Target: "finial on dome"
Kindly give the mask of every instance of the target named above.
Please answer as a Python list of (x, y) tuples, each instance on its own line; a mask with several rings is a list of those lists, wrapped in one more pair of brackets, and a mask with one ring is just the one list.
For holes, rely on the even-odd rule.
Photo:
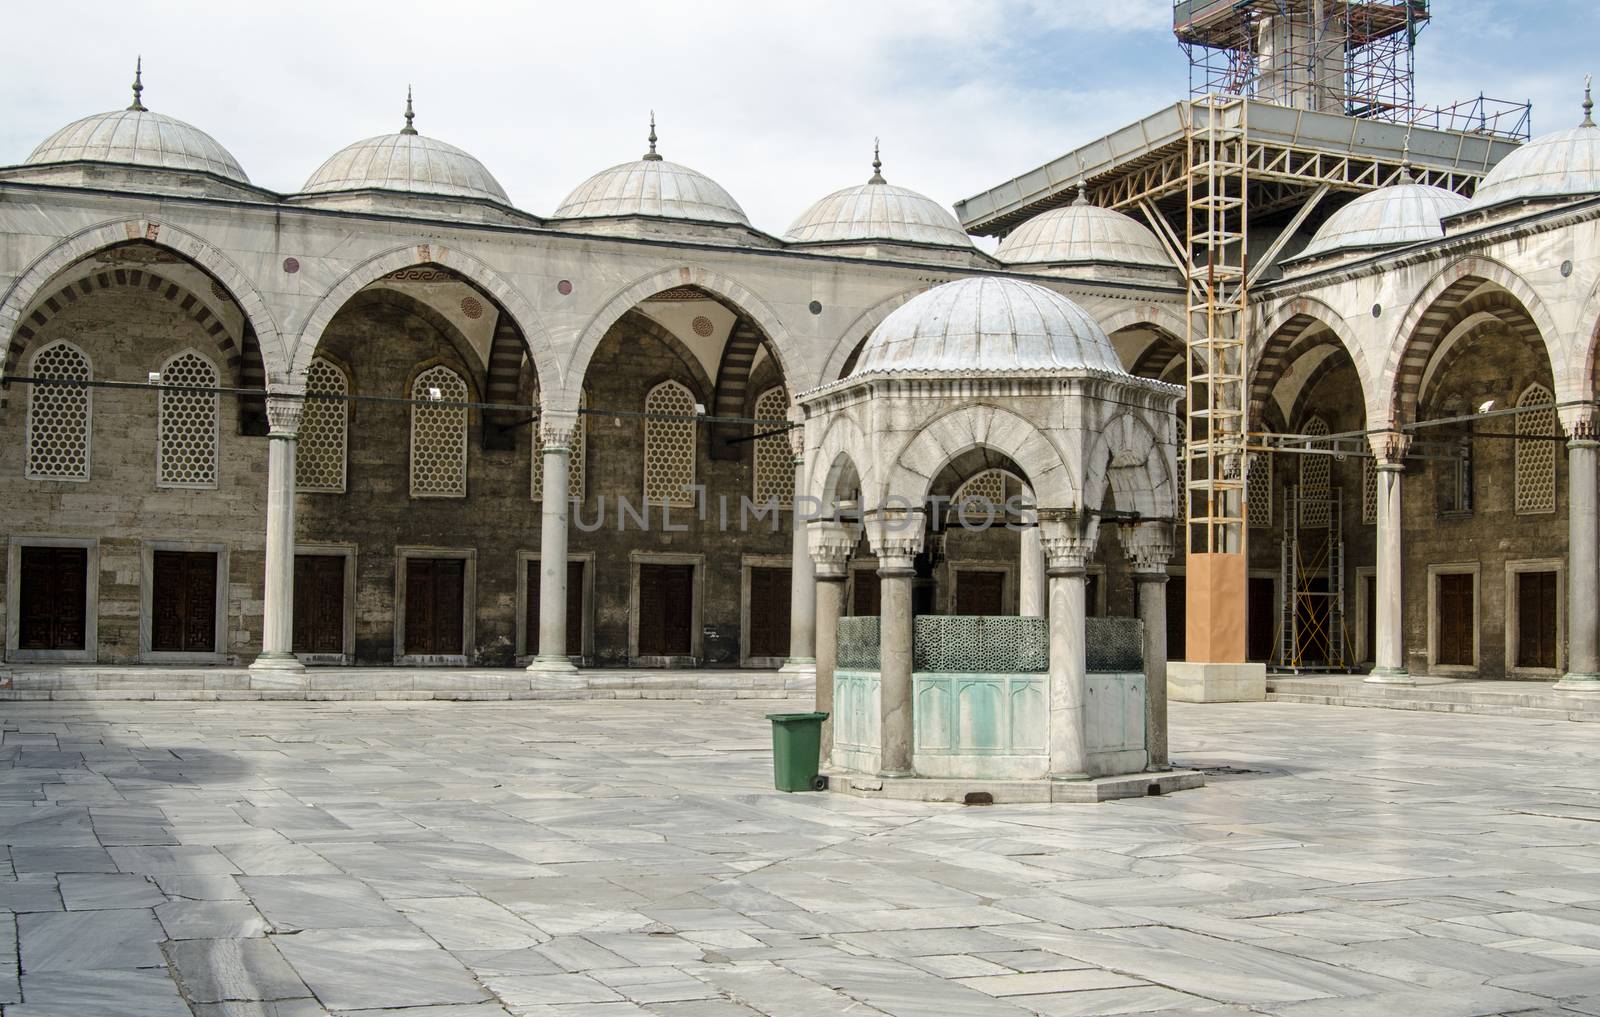
[(875, 137), (874, 142), (874, 155), (872, 164), (873, 174), (867, 183), (882, 185), (887, 183), (881, 172), (882, 166), (880, 155), (879, 139)]
[(1582, 106), (1585, 115), (1579, 126), (1592, 127), (1596, 126), (1592, 116), (1594, 105), (1592, 97), (1592, 74), (1585, 74), (1585, 96)]
[(417, 135), (418, 133), (413, 124), (414, 118), (414, 113), (412, 99), (412, 87), (408, 85), (406, 105), (404, 114), (405, 124), (399, 133), (403, 135)]
[(1402, 184), (1416, 184), (1416, 178), (1414, 174), (1409, 152), (1409, 148), (1411, 137), (1411, 131), (1408, 126), (1404, 141), (1399, 179)]
[(143, 90), (142, 79), (142, 55), (136, 58), (136, 73), (132, 88), (133, 97), (132, 103), (126, 108), (130, 111), (148, 111), (141, 101), (141, 94)]
[(658, 154), (656, 147), (658, 139), (656, 133), (656, 127), (653, 109), (650, 113), (650, 131), (648, 137), (649, 148), (646, 154), (642, 158), (646, 161), (662, 161), (662, 156)]
[(1072, 204), (1075, 206), (1082, 206), (1091, 204), (1088, 195), (1088, 187), (1086, 179), (1080, 178), (1077, 184), (1077, 194)]

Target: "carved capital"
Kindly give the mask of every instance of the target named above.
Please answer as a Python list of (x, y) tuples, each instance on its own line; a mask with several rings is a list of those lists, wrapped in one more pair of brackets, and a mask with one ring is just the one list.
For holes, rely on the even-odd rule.
[(869, 513), (866, 525), (869, 542), (879, 561), (879, 571), (911, 570), (913, 558), (922, 551), (925, 536), (926, 518), (921, 509), (879, 508)]
[(1401, 466), (1413, 440), (1411, 435), (1400, 431), (1387, 431), (1368, 434), (1369, 443), (1378, 466)]
[(1171, 526), (1163, 522), (1142, 522), (1133, 527), (1120, 527), (1125, 552), (1135, 573), (1147, 573), (1165, 576), (1169, 561), (1174, 553), (1175, 545)]
[(858, 531), (852, 525), (831, 520), (814, 520), (808, 524), (808, 544), (817, 579), (822, 580), (836, 579), (841, 580), (846, 577), (849, 560), (857, 543)]
[(1045, 534), (1042, 539), (1049, 575), (1069, 575), (1082, 573), (1095, 552), (1096, 541), (1094, 537), (1053, 535)]
[(304, 412), (304, 395), (297, 393), (285, 394), (267, 396), (266, 405), (270, 436), (297, 438)]
[(1571, 441), (1578, 442), (1591, 442), (1600, 441), (1600, 412), (1594, 404), (1576, 404), (1560, 407), (1558, 411), (1563, 428)]
[(542, 451), (570, 453), (576, 440), (578, 429), (578, 414), (570, 411), (543, 411), (540, 416), (538, 426)]

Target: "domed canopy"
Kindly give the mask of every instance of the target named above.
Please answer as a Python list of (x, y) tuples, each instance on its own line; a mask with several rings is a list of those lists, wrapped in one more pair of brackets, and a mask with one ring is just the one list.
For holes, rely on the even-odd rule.
[(1071, 205), (1050, 210), (1027, 220), (1010, 233), (997, 248), (996, 257), (1009, 264), (1049, 264), (1107, 262), (1171, 269), (1175, 266), (1152, 231), (1126, 214), (1090, 204), (1081, 183), (1078, 196)]
[(24, 165), (41, 165), (85, 161), (133, 165), (167, 170), (204, 172), (245, 185), (250, 181), (237, 160), (212, 137), (190, 124), (162, 114), (151, 112), (142, 103), (142, 61), (133, 84), (133, 102), (125, 109), (93, 115), (71, 123), (44, 140), (26, 159)]
[(789, 228), (783, 239), (795, 243), (828, 243), (881, 241), (967, 248), (973, 247), (972, 242), (953, 214), (937, 202), (913, 190), (888, 184), (881, 173), (881, 162), (875, 145), (872, 176), (867, 183), (835, 191), (812, 204)]
[(943, 284), (917, 296), (888, 316), (871, 334), (851, 375), (920, 372), (1006, 373), (1082, 370), (1126, 374), (1106, 334), (1091, 315), (1074, 302), (1042, 286), (1009, 278), (974, 277)]
[(504, 205), (511, 204), (506, 192), (480, 161), (463, 150), (439, 140), (419, 135), (413, 125), (412, 98), (408, 89), (404, 126), (399, 132), (360, 140), (335, 153), (312, 174), (302, 189), (302, 193), (323, 193), (374, 189), (451, 197), (481, 199)]
[(1600, 131), (1592, 117), (1593, 101), (1586, 86), (1583, 119), (1578, 127), (1536, 138), (1514, 151), (1494, 167), (1480, 183), (1470, 204), (1474, 210), (1515, 200), (1583, 195), (1600, 192)]
[(657, 152), (654, 119), (652, 114), (648, 151), (641, 159), (613, 166), (596, 174), (577, 187), (556, 209), (553, 219), (646, 216), (750, 226), (743, 210), (727, 191), (708, 177), (692, 169), (663, 159)]
[(1404, 181), (1362, 194), (1328, 218), (1299, 256), (1324, 255), (1335, 251), (1405, 244), (1440, 238), (1444, 235), (1441, 218), (1464, 211), (1469, 200), (1446, 189)]

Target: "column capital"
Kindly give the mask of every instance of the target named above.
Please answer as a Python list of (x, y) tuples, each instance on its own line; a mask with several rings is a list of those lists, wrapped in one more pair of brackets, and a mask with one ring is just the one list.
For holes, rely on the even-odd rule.
[(1401, 468), (1412, 442), (1412, 435), (1398, 430), (1385, 431), (1371, 433), (1367, 436), (1378, 468)]
[(304, 413), (304, 393), (296, 393), (283, 392), (268, 395), (265, 400), (269, 426), (269, 436), (283, 438), (297, 438)]
[(1125, 553), (1129, 559), (1136, 581), (1142, 578), (1166, 578), (1168, 564), (1176, 549), (1171, 525), (1165, 522), (1148, 521), (1138, 523), (1130, 527), (1118, 527)]
[(879, 507), (866, 514), (865, 526), (870, 546), (879, 560), (879, 570), (881, 574), (899, 569), (912, 569), (912, 559), (923, 550), (926, 524), (925, 513), (920, 509), (911, 509)]
[(1095, 551), (1096, 540), (1092, 537), (1074, 536), (1053, 536), (1046, 534), (1042, 541), (1046, 557), (1048, 575), (1053, 576), (1082, 574)]
[(1600, 410), (1591, 402), (1558, 407), (1558, 414), (1563, 428), (1571, 442), (1593, 442), (1600, 441)]
[(846, 578), (849, 560), (858, 538), (856, 528), (849, 524), (830, 520), (813, 520), (807, 524), (808, 547), (814, 565), (816, 578), (820, 581), (839, 580)]
[(544, 410), (540, 413), (538, 426), (542, 452), (570, 453), (577, 438), (579, 415), (574, 411)]
[(792, 405), (787, 415), (792, 427), (787, 433), (792, 454), (797, 464), (803, 462), (805, 456), (806, 434), (804, 413), (798, 406)]

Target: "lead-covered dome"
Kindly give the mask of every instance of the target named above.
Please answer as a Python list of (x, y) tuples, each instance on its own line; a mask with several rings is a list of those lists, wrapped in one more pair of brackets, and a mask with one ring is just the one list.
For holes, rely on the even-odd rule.
[(554, 219), (645, 216), (750, 226), (747, 215), (728, 192), (710, 178), (686, 166), (665, 160), (656, 151), (657, 139), (652, 115), (648, 152), (640, 159), (613, 166), (592, 176), (570, 193), (553, 214)]
[(1050, 210), (1028, 219), (1006, 236), (996, 249), (996, 257), (1007, 264), (1039, 264), (1114, 263), (1171, 269), (1175, 266), (1152, 231), (1131, 217), (1117, 211), (1098, 207), (1088, 201), (1084, 187), (1080, 184), (1078, 196), (1071, 205)]
[(1550, 198), (1600, 193), (1600, 131), (1592, 117), (1593, 103), (1586, 86), (1583, 119), (1578, 127), (1538, 137), (1515, 150), (1495, 166), (1480, 183), (1470, 203), (1471, 208), (1480, 209), (1515, 200)]
[(301, 193), (326, 193), (375, 189), (437, 196), (485, 200), (504, 205), (511, 205), (505, 190), (481, 162), (467, 152), (438, 139), (422, 136), (415, 130), (411, 97), (408, 91), (404, 126), (399, 132), (364, 139), (347, 146), (325, 161), (306, 182)]
[(1448, 190), (1411, 181), (1407, 173), (1406, 182), (1378, 188), (1358, 196), (1327, 219), (1298, 257), (1309, 257), (1343, 251), (1413, 243), (1441, 238), (1444, 234), (1441, 218), (1465, 211), (1469, 199)]
[(1108, 336), (1091, 315), (1074, 302), (1038, 284), (1000, 277), (974, 277), (943, 284), (922, 293), (889, 315), (870, 335), (852, 376), (877, 373), (957, 372), (994, 374), (1081, 370), (1125, 374)]
[(23, 165), (44, 165), (85, 161), (140, 166), (158, 169), (208, 173), (240, 184), (250, 184), (247, 175), (234, 157), (207, 133), (185, 122), (147, 109), (142, 102), (142, 66), (138, 67), (133, 85), (133, 102), (126, 109), (92, 115), (69, 124), (45, 139), (26, 159)]
[(882, 164), (875, 147), (872, 177), (864, 184), (838, 190), (813, 203), (787, 230), (783, 239), (793, 243), (838, 243), (884, 241), (898, 243), (972, 248), (972, 241), (953, 214), (931, 198), (910, 189), (888, 184), (881, 172)]

